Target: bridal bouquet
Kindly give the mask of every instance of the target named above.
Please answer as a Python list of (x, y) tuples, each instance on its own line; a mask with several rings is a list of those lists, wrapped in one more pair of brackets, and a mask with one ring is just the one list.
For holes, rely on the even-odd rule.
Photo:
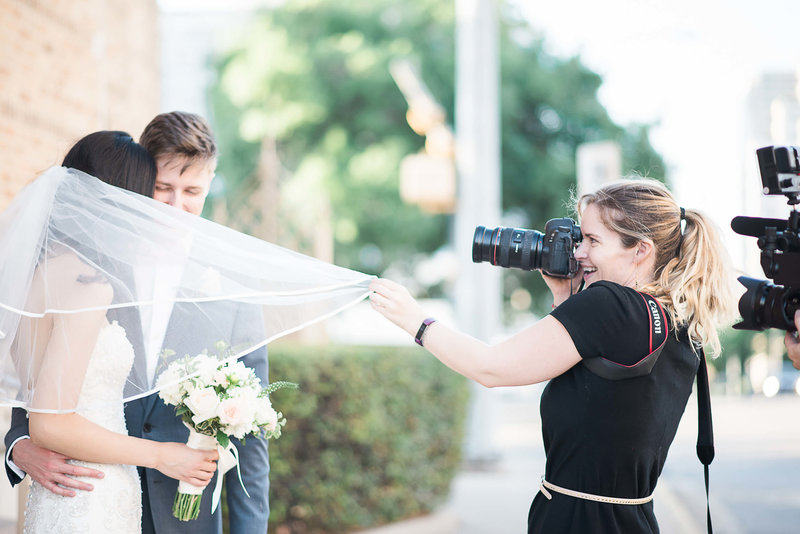
[[(268, 394), (285, 387), (297, 388), (296, 384), (285, 382), (276, 382), (263, 387), (253, 370), (239, 360), (222, 362), (233, 353), (224, 343), (217, 343), (218, 357), (204, 352), (195, 356), (185, 356), (172, 362), (158, 378), (159, 396), (165, 403), (176, 407), (176, 413), (191, 431), (186, 445), (196, 449), (212, 449), (220, 447), (219, 471), (213, 496), (212, 514), (218, 502), (223, 474), (234, 465), (238, 468), (238, 456), (235, 448), (230, 441), (231, 436), (244, 440), (248, 436), (267, 439), (280, 437), (282, 428), (286, 422), (285, 418), (272, 407)], [(203, 488), (180, 481), (173, 507), (173, 515), (180, 520), (186, 521), (198, 518)], [(180, 376), (191, 376), (183, 381), (179, 381)]]

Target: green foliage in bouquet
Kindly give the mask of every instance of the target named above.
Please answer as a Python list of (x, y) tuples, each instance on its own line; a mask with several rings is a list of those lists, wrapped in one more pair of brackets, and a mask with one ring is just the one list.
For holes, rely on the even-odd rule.
[(460, 463), (469, 391), (466, 379), (448, 369), (424, 351), (415, 348), (357, 347), (298, 347), (280, 344), (269, 347), (270, 375), (277, 377), (289, 376), (303, 385), (301, 392), (286, 390), (277, 394), (277, 400), (291, 415), (281, 438), (270, 445), (270, 532), (311, 533), (341, 533), (392, 522), (429, 513), (447, 498), (452, 480)]

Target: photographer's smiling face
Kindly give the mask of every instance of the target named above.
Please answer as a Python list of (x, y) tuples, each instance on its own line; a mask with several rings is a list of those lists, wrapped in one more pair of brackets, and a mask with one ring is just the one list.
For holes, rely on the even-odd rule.
[(575, 253), (575, 257), (580, 263), (583, 270), (583, 277), (587, 286), (599, 280), (611, 281), (624, 286), (633, 287), (647, 283), (652, 279), (652, 245), (642, 242), (630, 248), (624, 246), (620, 235), (603, 222), (600, 211), (595, 205), (590, 204), (582, 211), (581, 228), (583, 238)]

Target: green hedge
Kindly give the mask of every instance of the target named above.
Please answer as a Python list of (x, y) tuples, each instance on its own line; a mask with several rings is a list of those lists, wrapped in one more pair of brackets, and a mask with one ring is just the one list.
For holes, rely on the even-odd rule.
[(414, 348), (274, 345), (269, 352), (271, 381), (288, 380), (300, 383), (300, 390), (280, 390), (272, 395), (273, 406), (289, 420), (280, 439), (270, 443), (270, 532), (293, 534), (346, 532), (379, 525), (428, 513), (446, 499), (460, 460), (469, 390), (465, 379), (445, 367), (425, 351)]

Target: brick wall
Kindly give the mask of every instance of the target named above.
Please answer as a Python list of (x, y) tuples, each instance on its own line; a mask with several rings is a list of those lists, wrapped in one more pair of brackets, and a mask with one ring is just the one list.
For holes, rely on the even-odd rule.
[[(50, 166), (60, 163), (68, 148), (83, 135), (99, 129), (118, 129), (127, 131), (137, 138), (142, 129), (159, 110), (158, 15), (156, 0), (0, 0), (0, 210), (4, 210), (18, 190)], [(0, 486), (0, 533), (15, 532), (18, 513), (17, 501), (24, 502), (25, 497), (12, 489), (3, 476)], [(0, 436), (4, 436), (8, 426), (10, 409), (0, 407)], [(6, 454), (0, 440), (0, 453)]]
[(126, 130), (136, 139), (143, 128), (159, 110), (158, 11), (155, 0), (0, 0), (0, 210), (4, 209), (19, 189), (51, 165), (59, 164), (67, 150), (77, 139), (90, 132), (103, 129)]

